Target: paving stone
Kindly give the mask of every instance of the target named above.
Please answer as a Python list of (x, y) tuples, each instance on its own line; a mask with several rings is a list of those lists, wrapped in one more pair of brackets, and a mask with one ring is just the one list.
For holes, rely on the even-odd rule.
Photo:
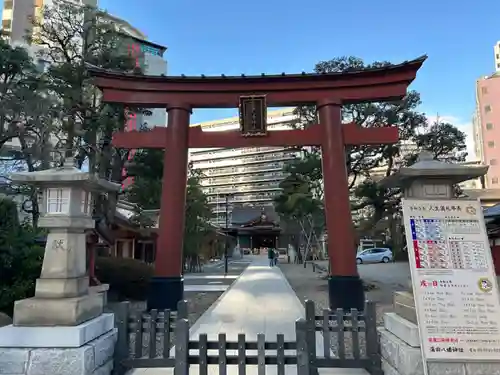
[(29, 364), (26, 374), (29, 375), (69, 375), (67, 374), (84, 375), (91, 374), (95, 368), (95, 359), (93, 347), (89, 345), (82, 346), (84, 347), (73, 349), (35, 349), (31, 351)]
[(0, 348), (0, 374), (24, 374), (26, 370), (30, 354), (30, 350), (28, 349)]

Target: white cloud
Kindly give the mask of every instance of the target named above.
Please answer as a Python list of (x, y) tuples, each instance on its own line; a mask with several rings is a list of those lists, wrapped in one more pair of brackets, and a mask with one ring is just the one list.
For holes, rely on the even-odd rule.
[(427, 116), (430, 125), (438, 119), (442, 122), (446, 122), (450, 123), (454, 125), (466, 134), (467, 137), (466, 142), (468, 155), (466, 160), (476, 160), (477, 158), (475, 154), (474, 148), (473, 133), (473, 126), (471, 122), (465, 122), (461, 119), (457, 117), (448, 115), (440, 116)]

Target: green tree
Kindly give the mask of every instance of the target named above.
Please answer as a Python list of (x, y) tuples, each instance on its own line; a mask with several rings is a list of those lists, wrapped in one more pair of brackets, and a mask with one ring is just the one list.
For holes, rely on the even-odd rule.
[(301, 242), (305, 242), (305, 251), (307, 255), (313, 245), (319, 246), (318, 237), (324, 229), (324, 219), (323, 190), (320, 164), (317, 159), (320, 158), (320, 153), (304, 151), (304, 156), (300, 162), (292, 163), (285, 168), (289, 175), (280, 183), (281, 192), (274, 200), (275, 209), (285, 223), (287, 230), (290, 234), (294, 233), (301, 233), (303, 238)]
[[(39, 56), (49, 62), (45, 75), (51, 92), (55, 97), (59, 105), (58, 128), (51, 134), (59, 140), (55, 146), (59, 149), (71, 149), (65, 153), (74, 155), (80, 168), (87, 161), (89, 170), (103, 178), (118, 182), (122, 182), (122, 170), (128, 155), (126, 151), (116, 149), (110, 144), (113, 132), (124, 130), (128, 113), (139, 109), (127, 108), (120, 104), (108, 104), (101, 101), (101, 93), (93, 84), (87, 68), (88, 64), (102, 68), (121, 71), (137, 71), (136, 65), (125, 47), (125, 40), (106, 13), (92, 7), (78, 6), (67, 2), (63, 2), (56, 7), (47, 7), (43, 9), (43, 18), (33, 20), (33, 25), (37, 31), (33, 36), (34, 42), (41, 47)], [(106, 200), (102, 196), (96, 204), (96, 213), (111, 223), (118, 195), (110, 194)]]
[[(147, 150), (139, 150), (135, 155), (127, 170), (127, 174), (134, 177), (134, 182), (130, 187), (126, 193), (127, 197), (129, 201), (136, 204), (142, 209), (159, 209), (161, 201), (161, 190), (163, 178), (163, 166), (164, 150), (149, 149)], [(203, 240), (208, 233), (213, 230), (209, 222), (211, 215), (211, 211), (206, 194), (202, 191), (201, 180), (203, 176), (201, 171), (194, 169), (189, 164), (186, 192), (185, 225), (184, 236), (184, 257), (196, 259)]]
[(197, 263), (200, 248), (204, 239), (213, 229), (209, 222), (212, 212), (206, 195), (203, 191), (201, 185), (201, 179), (203, 175), (200, 171), (189, 167), (189, 171), (187, 183), (186, 198), (185, 220), (184, 239), (184, 248), (183, 253), (185, 258), (190, 258), (192, 264)]
[[(12, 172), (21, 169), (32, 171), (42, 168), (47, 168), (50, 163), (50, 144), (47, 140), (53, 127), (53, 120), (57, 112), (57, 104), (49, 94), (47, 84), (42, 73), (34, 63), (32, 58), (23, 47), (13, 47), (3, 40), (0, 40), (0, 100), (2, 104), (0, 108), (0, 175), (6, 178)], [(36, 226), (38, 215), (37, 193), (32, 189), (13, 189), (9, 185), (8, 194), (23, 194), (29, 197), (24, 207), (32, 206), (32, 209), (25, 209), (33, 215), (33, 222)], [(18, 145), (14, 148), (9, 146), (10, 141)]]
[(35, 280), (40, 276), (41, 267), (43, 258), (43, 248), (35, 243), (35, 239), (38, 233), (34, 231), (32, 227), (19, 225), (17, 208), (16, 204), (10, 199), (0, 199), (0, 308), (0, 312), (4, 312), (11, 316), (13, 311), (14, 301), (30, 297), (34, 294)]
[[(438, 121), (429, 126), (426, 115), (419, 111), (420, 95), (414, 91), (409, 91), (407, 96), (402, 100), (397, 102), (369, 103), (346, 105), (341, 109), (343, 122), (354, 122), (360, 126), (369, 128), (384, 125), (396, 126), (399, 131), (400, 142), (393, 145), (371, 146), (362, 145), (345, 147), (346, 165), (350, 192), (356, 201), (352, 204), (352, 210), (369, 217), (356, 223), (363, 231), (374, 228), (379, 221), (399, 211), (400, 192), (396, 189), (381, 189), (376, 182), (379, 178), (392, 174), (402, 165), (407, 165), (414, 161), (419, 150), (430, 150), (436, 158), (445, 158), (450, 161), (461, 161), (465, 159), (465, 134), (452, 125)], [(321, 149), (317, 147), (308, 147), (303, 157), (288, 168), (290, 176), (283, 184), (291, 183), (292, 189), (285, 189), (277, 199), (277, 208), (287, 220), (293, 220), (295, 211), (305, 210), (301, 201), (305, 191), (310, 192), (308, 199), (323, 200), (323, 178), (321, 166)], [(354, 57), (342, 57), (317, 63), (314, 69), (315, 73), (347, 72), (360, 69), (381, 67), (391, 65), (387, 62), (376, 62), (366, 65), (361, 59)], [(301, 106), (294, 110), (299, 119), (294, 125), (298, 127), (318, 126), (318, 119), (315, 106)], [(408, 150), (403, 149), (408, 144), (416, 144), (416, 149), (408, 155)], [(309, 216), (321, 204), (310, 205)], [(284, 209), (282, 203), (286, 201), (291, 207)], [(297, 179), (300, 184), (293, 184)]]
[(131, 163), (127, 167), (127, 175), (134, 178), (134, 183), (128, 189), (126, 195), (129, 201), (137, 204), (140, 208), (145, 210), (156, 209), (160, 207), (162, 183), (163, 177), (163, 161), (164, 151), (157, 149), (149, 149), (147, 150), (139, 150), (134, 156)]
[[(466, 151), (466, 134), (451, 124), (438, 121), (426, 128), (425, 132), (415, 135), (412, 139), (416, 147), (416, 149), (409, 153), (398, 163), (395, 162), (391, 165), (387, 164), (382, 170), (384, 176), (388, 176), (396, 171), (401, 166), (407, 166), (411, 165), (415, 162), (420, 151), (429, 151), (433, 155), (435, 159), (450, 162), (464, 162), (467, 155)], [(395, 214), (399, 213), (401, 193), (400, 189), (389, 189), (382, 187), (378, 184), (376, 179), (369, 178), (365, 180), (354, 189), (354, 195), (358, 198), (358, 202), (355, 208), (360, 209), (369, 208), (371, 213), (370, 218), (365, 224), (370, 227), (374, 227), (379, 221)]]

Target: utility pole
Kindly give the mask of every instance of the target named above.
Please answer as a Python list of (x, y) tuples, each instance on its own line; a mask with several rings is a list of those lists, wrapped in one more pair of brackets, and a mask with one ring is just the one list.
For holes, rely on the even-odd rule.
[(231, 194), (226, 194), (225, 197), (225, 233), (226, 235), (225, 239), (224, 260), (224, 274), (227, 275), (228, 273), (228, 251), (229, 243), (228, 238), (229, 218), (228, 213), (229, 213), (228, 209), (229, 203), (229, 195)]

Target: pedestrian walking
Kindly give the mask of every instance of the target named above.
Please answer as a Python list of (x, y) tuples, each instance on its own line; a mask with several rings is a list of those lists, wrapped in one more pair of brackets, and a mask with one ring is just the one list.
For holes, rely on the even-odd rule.
[(272, 248), (268, 248), (268, 255), (269, 263), (270, 267), (273, 267), (275, 264), (275, 254), (273, 249)]
[(278, 262), (279, 254), (279, 252), (276, 248), (274, 251), (274, 265), (276, 266)]

